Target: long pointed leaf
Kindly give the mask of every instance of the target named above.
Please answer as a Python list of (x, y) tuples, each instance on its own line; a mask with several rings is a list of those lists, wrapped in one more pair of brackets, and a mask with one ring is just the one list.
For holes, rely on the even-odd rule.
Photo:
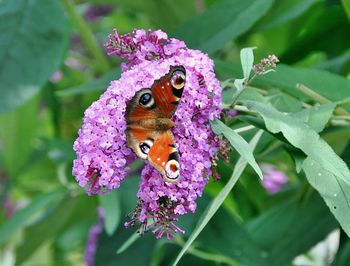
[(217, 134), (223, 134), (228, 141), (229, 141), (233, 148), (237, 150), (240, 155), (248, 162), (259, 176), (262, 180), (263, 178), (263, 174), (256, 161), (253, 154), (253, 150), (245, 140), (240, 135), (220, 121), (218, 120), (214, 120), (211, 124), (214, 132)]
[[(218, 195), (213, 200), (203, 214), (196, 227), (191, 235), (178, 255), (173, 265), (175, 266), (186, 252), (193, 242), (211, 219), (222, 204), (236, 183), (238, 179), (244, 170), (248, 163), (244, 158), (240, 157), (228, 182)], [(250, 144), (251, 150), (255, 148), (262, 134), (262, 131), (258, 131), (251, 141), (250, 140)]]

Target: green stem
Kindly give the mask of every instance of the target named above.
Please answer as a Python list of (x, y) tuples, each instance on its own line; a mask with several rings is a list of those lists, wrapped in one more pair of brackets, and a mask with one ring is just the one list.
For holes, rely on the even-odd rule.
[(97, 72), (102, 73), (107, 72), (110, 68), (109, 64), (100, 46), (96, 40), (90, 28), (81, 15), (78, 13), (72, 0), (61, 0), (62, 3), (66, 11), (76, 27), (77, 31), (85, 45), (90, 54), (94, 57), (97, 62), (95, 65), (98, 67)]
[[(302, 84), (297, 84), (297, 86), (296, 86), (298, 90), (311, 98), (317, 102), (323, 104), (331, 103), (331, 101), (323, 96), (319, 94), (311, 89)], [(349, 116), (350, 114), (349, 112), (342, 108), (336, 108), (335, 111), (336, 114), (341, 115)]]

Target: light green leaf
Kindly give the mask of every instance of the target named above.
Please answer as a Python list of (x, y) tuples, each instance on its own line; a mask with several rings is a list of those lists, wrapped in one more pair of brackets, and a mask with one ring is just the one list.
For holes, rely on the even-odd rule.
[(119, 193), (117, 190), (114, 190), (104, 195), (100, 195), (99, 198), (100, 203), (103, 207), (105, 215), (104, 226), (106, 232), (109, 236), (113, 235), (113, 234), (117, 228), (120, 222), (121, 214), (121, 208), (120, 204)]
[(35, 199), (26, 207), (16, 212), (16, 214), (2, 225), (0, 229), (0, 244), (5, 242), (11, 237), (20, 229), (26, 226), (37, 213), (39, 211), (45, 208), (52, 203), (56, 202), (59, 197), (63, 195), (64, 190), (61, 189), (56, 191), (44, 194)]
[(39, 90), (45, 83), (49, 79), (51, 74), (58, 68), (62, 60), (67, 41), (67, 26), (64, 13), (58, 1), (22, 0), (7, 0), (1, 2), (0, 11), (0, 80), (1, 87), (0, 108), (0, 112), (4, 112), (19, 106), (39, 92)]
[[(180, 260), (189, 248), (194, 241), (205, 227), (217, 211), (224, 201), (236, 183), (238, 179), (243, 172), (248, 163), (244, 158), (240, 157), (227, 184), (225, 186), (220, 192), (212, 201), (208, 206), (204, 212), (196, 227), (183, 247), (177, 257), (173, 265), (177, 265)], [(250, 149), (254, 149), (256, 146), (262, 134), (262, 130), (257, 132), (250, 142)]]
[(232, 146), (252, 167), (261, 179), (263, 179), (263, 174), (256, 161), (253, 154), (253, 150), (245, 140), (240, 135), (220, 121), (221, 120), (215, 120), (210, 123), (214, 132), (218, 135), (223, 134), (228, 141), (229, 141)]
[(60, 202), (60, 204), (53, 210), (48, 211), (45, 218), (39, 222), (30, 226), (25, 230), (24, 235), (25, 241), (23, 241), (17, 250), (16, 263), (21, 264), (29, 258), (40, 246), (44, 244), (46, 240), (53, 237), (61, 230), (62, 230), (69, 220), (75, 213), (74, 211), (78, 207), (79, 197), (75, 197), (73, 198), (66, 198)]
[(244, 88), (244, 85), (243, 87), (245, 80), (246, 79), (235, 79), (234, 84), (234, 85), (237, 90), (237, 94), (241, 92)]
[(245, 80), (248, 80), (250, 76), (251, 71), (253, 66), (254, 61), (254, 57), (253, 50), (256, 48), (254, 47), (247, 47), (249, 48), (245, 48), (241, 49), (240, 53), (240, 57), (243, 73)]
[(349, 184), (344, 182), (343, 180), (333, 173), (328, 170), (327, 167), (314, 160), (309, 156), (304, 162), (302, 167), (310, 184), (318, 191), (325, 201), (327, 205), (333, 214), (339, 222), (346, 234), (350, 237), (350, 188)]
[(266, 97), (271, 104), (278, 110), (284, 112), (297, 112), (301, 110), (302, 108), (302, 103), (297, 99), (279, 90), (269, 90), (268, 94)]
[(275, 133), (281, 132), (286, 139), (295, 147), (300, 149), (313, 160), (321, 165), (326, 169), (349, 185), (350, 183), (350, 173), (348, 168), (344, 162), (320, 136), (311, 128), (306, 124), (286, 113), (282, 113), (273, 108), (271, 105), (255, 102), (247, 102), (248, 108), (260, 114), (264, 120), (267, 128), (270, 132)]
[(262, 0), (258, 1), (250, 0), (219, 0), (214, 4), (199, 15), (196, 16), (181, 26), (174, 32), (173, 36), (185, 41), (188, 46), (192, 48), (196, 48), (209, 53), (215, 52), (224, 46), (229, 41), (236, 38), (250, 29), (261, 17), (265, 15), (272, 6), (274, 0)]
[[(252, 101), (267, 102), (267, 98), (266, 98), (260, 94), (257, 90), (248, 87), (244, 89), (244, 90), (239, 96), (239, 101), (246, 101), (248, 100)], [(222, 94), (222, 104), (224, 108), (232, 108), (233, 101), (235, 100), (237, 93), (237, 89), (235, 88), (230, 88), (225, 90), (224, 90)]]
[(295, 118), (307, 124), (313, 129), (317, 132), (321, 132), (322, 131), (332, 115), (333, 112), (337, 104), (331, 103), (330, 104), (326, 104), (309, 108), (296, 113), (291, 113), (290, 115)]

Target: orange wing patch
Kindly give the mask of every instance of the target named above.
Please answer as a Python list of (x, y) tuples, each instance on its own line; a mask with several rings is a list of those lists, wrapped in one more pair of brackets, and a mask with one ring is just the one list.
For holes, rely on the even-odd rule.
[(152, 165), (161, 173), (166, 182), (175, 182), (178, 180), (180, 171), (179, 160), (178, 152), (176, 148), (174, 138), (171, 132), (168, 131), (161, 134), (155, 141), (148, 154), (148, 159)]

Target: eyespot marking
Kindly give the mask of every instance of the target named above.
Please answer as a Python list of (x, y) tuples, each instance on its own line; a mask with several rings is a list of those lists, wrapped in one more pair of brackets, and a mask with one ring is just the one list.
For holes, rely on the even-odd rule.
[(171, 160), (167, 162), (165, 166), (165, 172), (166, 176), (169, 180), (171, 182), (175, 181), (179, 178), (179, 174), (180, 170), (179, 163), (175, 160)]
[(140, 90), (139, 98), (138, 96), (138, 101), (139, 105), (143, 106), (149, 109), (152, 109), (156, 107), (154, 99), (152, 95), (152, 93), (150, 89), (145, 89), (141, 91)]
[(182, 90), (184, 88), (186, 77), (184, 72), (180, 70), (175, 70), (172, 74), (171, 81), (172, 87), (178, 90)]
[(138, 145), (138, 149), (139, 150), (135, 151), (139, 157), (143, 159), (147, 159), (148, 154), (150, 150), (153, 145), (153, 141), (147, 139), (142, 142), (141, 141)]

